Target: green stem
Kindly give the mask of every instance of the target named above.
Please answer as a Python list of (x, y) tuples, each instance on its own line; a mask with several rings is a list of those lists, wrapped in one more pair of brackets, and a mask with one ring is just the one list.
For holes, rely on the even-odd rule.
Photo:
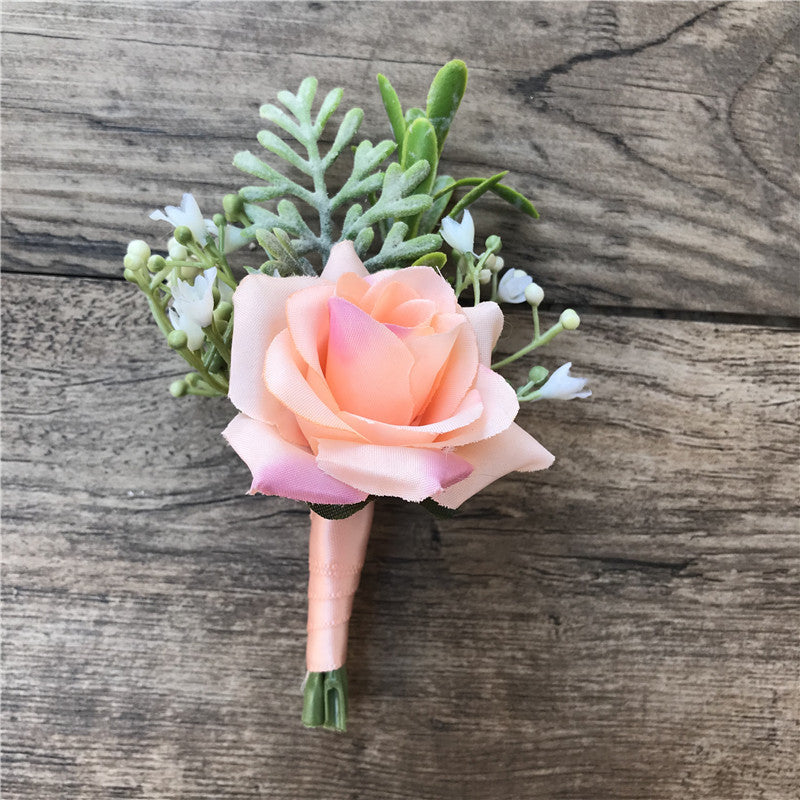
[(319, 153), (317, 141), (313, 131), (313, 127), (309, 119), (303, 123), (304, 132), (306, 139), (305, 145), (309, 156), (308, 161), (314, 186), (314, 193), (309, 204), (317, 208), (320, 224), (320, 244), (324, 250), (323, 257), (327, 259), (332, 242), (332, 233), (331, 201), (328, 195), (327, 188), (324, 177), (325, 167)]
[[(200, 374), (209, 386), (227, 394), (229, 387), (209, 373), (202, 359), (186, 348), (183, 348), (175, 351)], [(157, 300), (152, 292), (146, 291), (149, 306), (152, 314), (159, 328), (166, 337), (172, 332), (173, 328), (163, 308)]]
[(527, 345), (506, 358), (491, 365), (491, 369), (498, 369), (511, 363), (537, 348), (549, 342), (557, 335), (564, 330), (563, 325), (559, 321), (540, 336), (535, 336), (533, 340)]
[(207, 397), (217, 397), (221, 394), (216, 390), (209, 387), (193, 386), (190, 385), (186, 390), (186, 394)]
[(212, 324), (203, 329), (209, 339), (228, 364), (229, 366), (231, 362), (231, 353), (230, 349), (219, 332), (216, 327), (216, 322), (212, 319)]
[(320, 727), (331, 730), (345, 731), (348, 713), (348, 684), (346, 667), (344, 666), (329, 672), (310, 672), (305, 680), (302, 719), (304, 726), (312, 728)]

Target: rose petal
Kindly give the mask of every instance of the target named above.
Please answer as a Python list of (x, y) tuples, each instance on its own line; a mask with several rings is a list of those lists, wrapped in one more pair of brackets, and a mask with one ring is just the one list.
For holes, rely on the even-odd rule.
[(410, 328), (424, 327), (429, 325), (436, 311), (436, 307), (432, 300), (420, 299), (413, 299), (402, 303), (395, 307), (391, 312), (387, 313), (382, 321), (388, 324)]
[(353, 304), (340, 298), (333, 297), (328, 302), (330, 313), (330, 330), (325, 374), (328, 385), (340, 408), (355, 414), (393, 424), (409, 424), (413, 416), (413, 400), (410, 388), (410, 373), (413, 366), (413, 359), (408, 349), (396, 335)]
[(334, 286), (327, 284), (320, 284), (295, 293), (286, 301), (286, 320), (294, 345), (302, 359), (314, 370), (322, 376), (323, 368), (320, 361), (320, 356), (324, 359), (327, 352), (329, 325), (328, 299), (334, 295)]
[(299, 368), (304, 366), (295, 349), (289, 331), (285, 329), (275, 337), (267, 352), (264, 371), (264, 378), (270, 392), (282, 403), (296, 415), (323, 426), (339, 430), (351, 430), (311, 387)]
[(346, 273), (351, 272), (363, 277), (369, 274), (356, 253), (352, 241), (343, 241), (334, 245), (331, 249), (328, 260), (321, 274), (321, 278), (336, 283), (340, 276)]
[(369, 288), (362, 301), (358, 305), (375, 319), (384, 323), (393, 321), (387, 318), (397, 307), (406, 301), (420, 299), (416, 291), (409, 287), (397, 281), (388, 281), (381, 283), (377, 289)]
[(507, 429), (515, 419), (519, 410), (519, 402), (515, 391), (505, 379), (487, 367), (481, 364), (478, 369), (474, 390), (480, 395), (483, 406), (483, 412), (477, 420), (466, 427), (440, 437), (439, 441), (444, 441), (451, 446), (459, 446), (479, 441), (494, 436)]
[(457, 301), (452, 287), (440, 274), (430, 267), (409, 267), (401, 270), (383, 270), (369, 276), (368, 281), (372, 286), (365, 297), (365, 302), (369, 299), (376, 298), (380, 295), (385, 284), (389, 282), (400, 283), (414, 290), (418, 297), (435, 302), (439, 312), (453, 312), (457, 310)]
[(231, 422), (222, 434), (250, 469), (253, 476), (250, 494), (258, 493), (280, 496), (313, 503), (332, 504), (350, 504), (366, 500), (366, 494), (342, 482), (320, 470), (312, 453), (285, 441), (273, 426), (240, 413)]
[(480, 419), (484, 410), (480, 394), (472, 389), (465, 397), (454, 415), (447, 419), (426, 425), (412, 425), (406, 426), (392, 425), (351, 414), (347, 412), (341, 412), (341, 417), (352, 428), (363, 436), (365, 441), (373, 444), (399, 446), (430, 446), (437, 449), (452, 448), (451, 442), (441, 441), (444, 434), (454, 431), (466, 430), (469, 425)]
[[(414, 359), (410, 377), (411, 390), (415, 405), (414, 410), (416, 416), (424, 412), (439, 384), (440, 374), (448, 361), (458, 336), (458, 327), (449, 331), (423, 336), (401, 336)], [(461, 317), (462, 324), (467, 324), (463, 317)]]
[(236, 320), (234, 328), (230, 374), (229, 398), (238, 409), (253, 418), (277, 424), (284, 437), (297, 442), (303, 441), (294, 421), (267, 390), (263, 375), (266, 352), (273, 339), (286, 326), (285, 305), (290, 295), (315, 283), (317, 279), (310, 277), (297, 277), (277, 278), (265, 275), (251, 275), (243, 279), (233, 296)]
[(491, 363), (492, 352), (498, 340), (503, 328), (504, 318), (502, 311), (497, 303), (490, 301), (485, 301), (476, 306), (464, 307), (463, 310), (475, 332), (478, 346), (480, 362), (488, 367)]
[(457, 330), (457, 336), (450, 355), (428, 404), (418, 419), (419, 424), (426, 424), (447, 418), (452, 415), (467, 392), (473, 386), (476, 376), (479, 362), (475, 333), (469, 324), (461, 324)]
[(339, 277), (336, 283), (335, 290), (336, 296), (343, 298), (360, 307), (362, 299), (369, 288), (369, 284), (361, 277), (352, 272), (346, 272)]
[(512, 471), (533, 471), (548, 468), (553, 462), (555, 457), (517, 424), (513, 423), (510, 427), (496, 436), (471, 444), (457, 448), (456, 453), (474, 466), (473, 472), (466, 479), (447, 488), (433, 497), (436, 502), (449, 508), (456, 508), (490, 483)]
[(467, 477), (473, 469), (468, 462), (451, 452), (421, 448), (396, 447), (328, 440), (321, 440), (317, 457), (318, 465), (328, 474), (371, 495), (399, 497), (414, 502), (418, 502)]

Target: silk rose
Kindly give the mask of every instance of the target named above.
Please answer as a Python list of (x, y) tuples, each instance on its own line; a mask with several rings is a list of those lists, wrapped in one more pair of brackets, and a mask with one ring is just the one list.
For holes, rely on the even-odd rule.
[(489, 368), (491, 353), (503, 326), (503, 314), (493, 301), (462, 309), (450, 285), (431, 267), (414, 267), (368, 274), (350, 242), (335, 244), (321, 277), (274, 277), (258, 274), (244, 278), (233, 298), (235, 317), (229, 397), (240, 411), (223, 434), (253, 473), (251, 491), (321, 504), (354, 504), (373, 496), (395, 496), (416, 502), (429, 498), (453, 509), (491, 482), (513, 470), (530, 471), (549, 467), (554, 457), (514, 422), (519, 407), (514, 388)]

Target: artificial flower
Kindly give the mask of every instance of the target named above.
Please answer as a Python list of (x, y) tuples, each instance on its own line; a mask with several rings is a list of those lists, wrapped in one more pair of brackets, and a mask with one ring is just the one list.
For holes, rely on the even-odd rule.
[(212, 268), (195, 277), (193, 285), (178, 278), (172, 284), (172, 304), (168, 309), (169, 318), (174, 328), (185, 332), (188, 338), (187, 347), (193, 351), (198, 350), (203, 344), (205, 335), (202, 329), (212, 323), (214, 305), (213, 288), (217, 272), (216, 268)]
[(474, 248), (474, 239), (475, 233), (474, 224), (470, 212), (465, 208), (460, 224), (453, 218), (448, 216), (443, 218), (441, 222), (441, 234), (443, 239), (455, 250), (464, 253), (472, 253)]
[(514, 422), (519, 406), (515, 392), (503, 378), (490, 369), (491, 352), (502, 329), (503, 315), (496, 303), (486, 301), (474, 307), (461, 308), (450, 285), (435, 270), (423, 266), (368, 274), (350, 242), (334, 245), (322, 276), (277, 278), (261, 274), (246, 277), (233, 296), (235, 315), (229, 397), (240, 411), (223, 434), (253, 472), (251, 491), (322, 504), (355, 504), (371, 496), (395, 496), (418, 502), (430, 497), (453, 509), (491, 482), (513, 470), (529, 471), (549, 467), (554, 457)]
[(502, 302), (513, 303), (521, 303), (526, 301), (525, 290), (533, 281), (532, 277), (522, 270), (517, 270), (509, 269), (500, 280), (497, 291), (498, 297)]
[(588, 379), (568, 375), (573, 363), (567, 362), (553, 372), (546, 382), (536, 393), (538, 399), (553, 399), (566, 400), (578, 398), (582, 399), (591, 396), (591, 391), (584, 388)]
[(196, 241), (201, 245), (205, 245), (207, 238), (207, 223), (211, 220), (205, 220), (193, 195), (189, 193), (183, 193), (180, 207), (166, 206), (164, 211), (156, 210), (150, 214), (150, 219), (167, 221), (175, 227), (184, 226), (190, 229)]

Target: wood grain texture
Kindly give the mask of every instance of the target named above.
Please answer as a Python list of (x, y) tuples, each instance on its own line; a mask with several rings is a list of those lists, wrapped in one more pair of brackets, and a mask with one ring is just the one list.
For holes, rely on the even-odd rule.
[[(404, 3), (137, 2), (5, 2), (2, 9), (3, 652), (2, 797), (14, 800), (250, 800), (796, 800), (800, 783), (800, 531), (798, 527), (798, 335), (770, 319), (798, 317), (798, 4), (793, 2), (645, 3)], [(543, 353), (547, 367), (572, 359), (595, 393), (587, 402), (526, 405), (519, 421), (558, 456), (551, 471), (506, 477), (471, 500), (454, 520), (440, 521), (400, 501), (380, 503), (351, 627), (351, 726), (346, 736), (305, 731), (299, 721), (304, 650), (307, 514), (298, 502), (244, 495), (250, 475), (219, 435), (234, 411), (226, 400), (171, 399), (165, 390), (183, 363), (167, 350), (135, 289), (120, 280), (120, 257), (129, 238), (166, 236), (145, 214), (191, 190), (208, 210), (243, 179), (229, 164), (234, 151), (253, 146), (258, 106), (311, 72), (363, 104), (370, 137), (389, 135), (373, 82), (378, 70), (390, 75), (406, 106), (421, 103), (434, 69), (453, 56), (467, 59), (471, 85), (445, 153), (456, 177), (508, 166), (513, 184), (534, 197), (544, 219), (534, 224), (489, 201), (478, 211), (479, 231), (502, 234), (508, 263), (534, 270), (552, 308), (588, 307), (580, 333), (563, 335)], [(525, 313), (511, 311), (500, 352), (524, 343)]]
[(235, 151), (254, 146), (258, 105), (307, 74), (319, 74), (324, 86), (343, 85), (348, 101), (364, 104), (364, 133), (381, 138), (390, 132), (375, 87), (375, 74), (382, 70), (395, 82), (405, 105), (422, 104), (432, 73), (449, 57), (464, 56), (471, 66), (471, 84), (446, 151), (446, 166), (454, 175), (489, 174), (500, 164), (511, 170), (510, 182), (534, 198), (544, 217), (538, 225), (509, 214), (499, 201), (481, 205), (482, 229), (499, 232), (510, 246), (508, 262), (533, 269), (554, 300), (593, 305), (682, 309), (796, 316), (798, 245), (798, 39), (800, 8), (795, 2), (687, 3), (470, 3), (466, 14), (461, 3), (170, 3), (6, 3), (3, 8), (4, 180), (3, 232), (6, 270), (60, 274), (116, 276), (125, 243), (134, 235), (155, 241), (166, 234), (142, 212), (177, 201), (182, 191), (193, 190), (205, 208), (217, 208), (223, 194), (247, 181), (229, 164)]
[[(244, 496), (250, 476), (218, 434), (233, 412), (227, 401), (170, 400), (164, 388), (181, 363), (164, 349), (133, 288), (121, 282), (7, 275), (4, 282), (5, 397), (4, 401), (5, 793), (14, 798), (431, 798), (792, 798), (797, 785), (800, 575), (796, 518), (797, 336), (788, 330), (589, 316), (584, 336), (561, 337), (548, 357), (555, 363), (572, 358), (591, 376), (595, 397), (588, 402), (526, 406), (520, 421), (555, 451), (559, 460), (548, 473), (505, 478), (468, 503), (456, 519), (442, 523), (399, 501), (380, 504), (351, 632), (352, 725), (346, 737), (306, 732), (298, 725), (303, 658), (306, 514), (297, 502)], [(522, 343), (524, 317), (511, 315), (503, 350)]]

